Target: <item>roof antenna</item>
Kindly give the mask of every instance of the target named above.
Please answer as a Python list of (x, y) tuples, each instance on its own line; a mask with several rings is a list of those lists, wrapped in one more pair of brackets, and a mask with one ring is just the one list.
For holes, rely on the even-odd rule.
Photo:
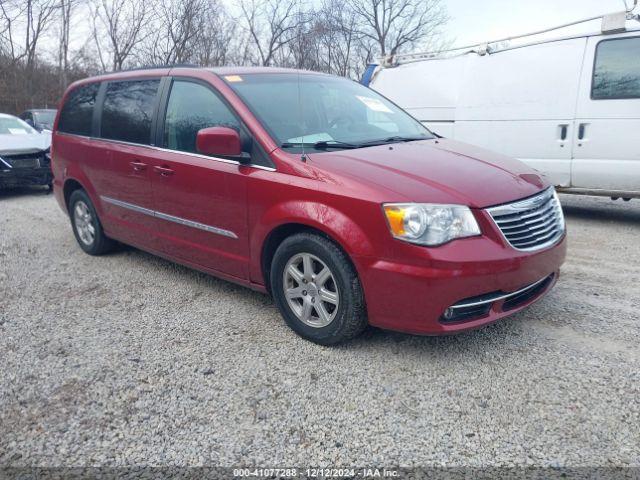
[[(303, 109), (301, 89), (301, 84), (300, 63), (298, 60), (297, 71), (297, 89), (298, 99), (299, 121), (302, 128), (301, 142), (302, 152), (300, 159), (303, 163), (307, 161), (307, 156), (305, 152), (304, 138), (304, 134), (305, 124), (303, 116)], [(302, 23), (300, 21), (302, 16), (301, 7), (300, 3), (298, 3), (298, 11), (299, 21), (297, 29), (298, 41), (301, 34), (301, 31), (300, 31)]]
[(298, 99), (299, 121), (302, 128), (301, 142), (302, 152), (300, 159), (303, 163), (307, 161), (307, 157), (305, 152), (304, 135), (304, 128), (305, 123), (303, 117), (303, 107), (302, 103), (301, 86), (300, 71), (298, 68), (297, 73), (297, 87)]

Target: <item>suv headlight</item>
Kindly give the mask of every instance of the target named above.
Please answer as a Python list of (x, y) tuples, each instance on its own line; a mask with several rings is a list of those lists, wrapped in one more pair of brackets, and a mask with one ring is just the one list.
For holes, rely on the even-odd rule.
[(383, 208), (392, 235), (396, 238), (412, 243), (429, 246), (435, 246), (443, 244), (457, 238), (476, 236), (481, 234), (478, 224), (471, 210), (467, 206), (457, 205), (420, 204), (410, 203), (406, 204), (383, 204)]

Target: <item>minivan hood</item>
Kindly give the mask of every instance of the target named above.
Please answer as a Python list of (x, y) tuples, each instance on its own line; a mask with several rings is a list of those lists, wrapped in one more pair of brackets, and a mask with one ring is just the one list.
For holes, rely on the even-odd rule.
[(51, 133), (35, 133), (33, 134), (22, 134), (18, 135), (8, 134), (0, 134), (0, 155), (8, 155), (46, 150), (50, 146), (51, 140)]
[(517, 160), (470, 145), (447, 139), (433, 139), (334, 152), (310, 155), (315, 164), (336, 174), (344, 175), (363, 182), (376, 185), (398, 196), (385, 201), (409, 201), (413, 202), (462, 204), (477, 208), (485, 208), (534, 195), (549, 185), (540, 173)]

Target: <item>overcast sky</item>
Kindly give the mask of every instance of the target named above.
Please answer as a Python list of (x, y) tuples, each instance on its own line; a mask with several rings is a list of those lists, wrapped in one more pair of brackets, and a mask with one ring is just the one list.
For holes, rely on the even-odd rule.
[[(484, 42), (517, 34), (530, 32), (606, 13), (625, 10), (623, 0), (456, 0), (444, 0), (451, 18), (446, 30), (448, 37), (453, 40), (455, 46)], [(592, 24), (565, 30), (566, 33), (598, 31), (600, 26), (597, 22)], [(627, 0), (628, 5), (632, 4), (634, 0)]]

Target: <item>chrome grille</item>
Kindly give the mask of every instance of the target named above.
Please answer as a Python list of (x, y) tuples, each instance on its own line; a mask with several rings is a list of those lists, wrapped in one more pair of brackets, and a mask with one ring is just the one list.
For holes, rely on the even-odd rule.
[(526, 251), (538, 250), (549, 246), (557, 242), (564, 235), (565, 227), (562, 209), (554, 188), (550, 187), (542, 193), (526, 199), (511, 203), (488, 208), (488, 212), (509, 244), (516, 249)]

